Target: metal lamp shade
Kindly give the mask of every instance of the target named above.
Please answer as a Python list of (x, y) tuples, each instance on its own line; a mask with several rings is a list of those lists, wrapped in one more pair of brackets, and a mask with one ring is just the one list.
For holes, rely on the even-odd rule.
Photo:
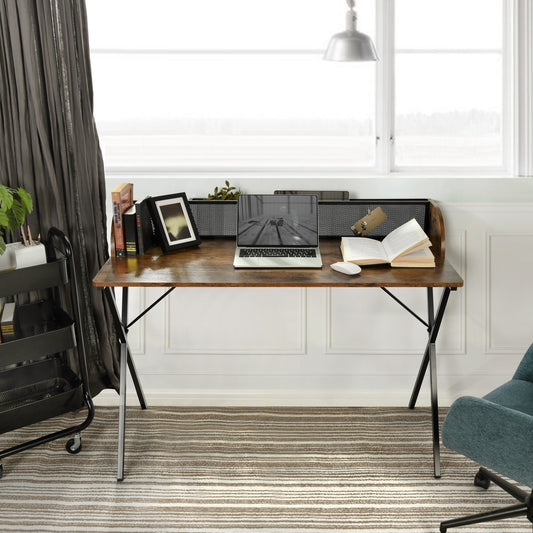
[(369, 36), (356, 30), (347, 30), (333, 35), (331, 39), (324, 55), (324, 60), (339, 61), (376, 61), (378, 58), (375, 47)]

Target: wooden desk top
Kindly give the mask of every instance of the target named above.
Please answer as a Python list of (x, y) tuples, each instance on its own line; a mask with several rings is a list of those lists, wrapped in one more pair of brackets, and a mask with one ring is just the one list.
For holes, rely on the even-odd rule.
[(233, 264), (235, 245), (235, 239), (205, 239), (199, 247), (188, 248), (165, 254), (158, 248), (153, 248), (148, 254), (132, 257), (110, 258), (103, 266), (93, 280), (94, 287), (114, 286), (119, 287), (153, 287), (157, 286), (176, 287), (337, 287), (446, 287), (455, 288), (463, 286), (463, 280), (451, 265), (447, 262), (435, 268), (392, 268), (388, 265), (364, 266), (360, 275), (350, 276), (332, 270), (329, 265), (342, 260), (339, 237), (332, 239), (321, 239), (320, 243), (323, 265), (322, 269), (234, 269)]

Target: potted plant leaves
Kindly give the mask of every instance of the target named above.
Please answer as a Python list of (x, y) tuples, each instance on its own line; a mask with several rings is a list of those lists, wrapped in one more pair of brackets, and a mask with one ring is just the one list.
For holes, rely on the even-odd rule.
[(230, 183), (227, 179), (225, 182), (225, 186), (219, 189), (217, 185), (212, 193), (208, 194), (207, 200), (218, 200), (222, 201), (229, 200), (237, 200), (237, 197), (241, 194), (241, 190), (233, 186), (230, 186)]
[(0, 271), (9, 268), (14, 268), (14, 248), (21, 245), (20, 243), (6, 244), (5, 238), (8, 232), (13, 233), (24, 224), (27, 215), (33, 211), (33, 202), (30, 194), (22, 187), (15, 189), (8, 186), (0, 184)]

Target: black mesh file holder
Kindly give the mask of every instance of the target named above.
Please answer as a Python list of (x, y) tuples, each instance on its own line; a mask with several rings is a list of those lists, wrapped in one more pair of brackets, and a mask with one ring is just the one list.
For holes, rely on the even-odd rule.
[(377, 200), (366, 200), (362, 199), (343, 202), (319, 202), (319, 236), (327, 237), (355, 236), (350, 228), (356, 222), (376, 208), (381, 207), (387, 217), (385, 221), (364, 236), (382, 239), (395, 229), (414, 217), (422, 228), (426, 230), (429, 222), (428, 217), (429, 201), (425, 199)]
[[(412, 218), (416, 219), (423, 229), (427, 230), (429, 223), (428, 211), (429, 207), (429, 199), (388, 199), (384, 200), (376, 199), (358, 199), (345, 201), (319, 201), (319, 236), (324, 237), (354, 236), (350, 228), (356, 222), (377, 207), (381, 207), (387, 216), (387, 220), (368, 233), (368, 237), (383, 238), (391, 231)], [(237, 229), (237, 201), (190, 200), (189, 204), (199, 232), (200, 237), (235, 237)]]
[(190, 200), (189, 203), (200, 237), (235, 237), (237, 230), (237, 200), (231, 200), (219, 201), (217, 200)]

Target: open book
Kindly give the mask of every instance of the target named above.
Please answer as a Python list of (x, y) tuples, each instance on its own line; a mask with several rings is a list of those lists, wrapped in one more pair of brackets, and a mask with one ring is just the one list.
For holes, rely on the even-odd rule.
[(381, 242), (374, 239), (363, 237), (341, 237), (341, 249), (344, 261), (352, 262), (358, 265), (366, 265), (384, 263), (390, 263), (392, 267), (435, 267), (435, 258), (429, 249), (431, 242), (426, 234), (414, 218), (389, 233)]

